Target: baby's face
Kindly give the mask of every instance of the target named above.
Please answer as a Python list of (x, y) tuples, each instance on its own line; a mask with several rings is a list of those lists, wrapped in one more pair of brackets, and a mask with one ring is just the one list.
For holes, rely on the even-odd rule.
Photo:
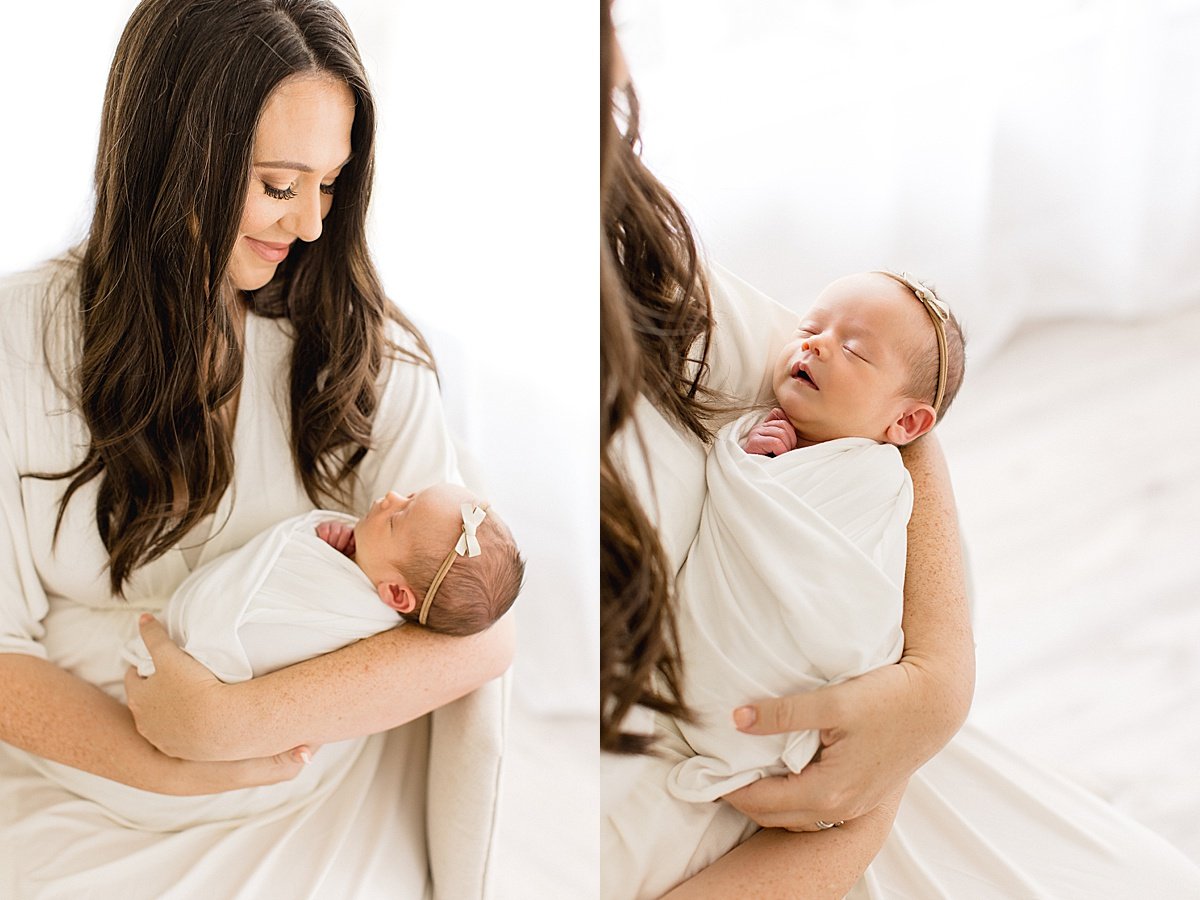
[(375, 581), (409, 554), (423, 547), (440, 547), (443, 555), (451, 550), (462, 528), (461, 504), (465, 502), (474, 504), (479, 502), (475, 495), (462, 486), (443, 482), (405, 496), (392, 491), (374, 502), (355, 527), (356, 561)]
[(900, 283), (874, 272), (840, 278), (825, 289), (805, 315), (777, 358), (772, 374), (776, 399), (801, 437), (812, 442), (855, 436), (881, 441), (904, 400), (903, 391), (909, 379), (908, 348), (924, 347), (923, 339), (936, 340), (922, 305)]

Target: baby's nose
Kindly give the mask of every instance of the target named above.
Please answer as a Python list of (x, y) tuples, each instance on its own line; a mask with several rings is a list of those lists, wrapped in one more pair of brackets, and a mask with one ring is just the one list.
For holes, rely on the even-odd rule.
[(812, 339), (802, 341), (801, 350), (812, 352), (814, 355), (819, 356), (820, 352), (818, 347)]
[(388, 491), (380, 501), (382, 507), (389, 508), (393, 506), (400, 505), (405, 501), (396, 491)]

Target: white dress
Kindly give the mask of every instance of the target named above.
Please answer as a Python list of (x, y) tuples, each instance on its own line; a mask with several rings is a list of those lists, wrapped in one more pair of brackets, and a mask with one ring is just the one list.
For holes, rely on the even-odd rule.
[[(497, 733), (502, 731), (502, 687), (493, 683), (473, 696), (390, 732), (322, 748), (311, 765), (263, 810), (236, 791), (203, 798), (167, 798), (96, 778), (99, 800), (60, 786), (54, 764), (0, 743), (0, 895), (7, 898), (406, 897), (432, 897), (431, 863), (439, 896), (481, 896), (494, 820)], [(120, 648), (134, 635), (141, 611), (157, 612), (190, 571), (183, 551), (177, 548), (135, 572), (123, 600), (112, 597), (94, 519), (96, 481), (81, 487), (66, 510), (56, 542), (52, 536), (63, 482), (19, 477), (22, 473), (63, 471), (77, 462), (87, 444), (84, 425), (60, 387), (69, 364), (73, 316), (67, 266), (55, 265), (0, 281), (0, 304), (5, 322), (0, 344), (0, 651), (42, 656), (121, 699), (125, 667)], [(287, 367), (291, 345), (287, 321), (247, 315), (244, 378), (234, 439), (235, 475), (213, 518), (212, 538), (199, 550), (199, 564), (239, 546), (274, 523), (313, 509), (292, 467), (288, 441)], [(361, 489), (355, 507), (397, 485), (412, 490), (457, 477), (455, 455), (443, 422), (436, 381), (427, 370), (398, 362), (389, 370), (374, 433), (377, 447), (360, 465)], [(149, 827), (132, 827), (101, 802), (107, 789), (143, 795)], [(464, 782), (483, 790), (458, 804), (442, 767), (452, 760)], [(473, 727), (478, 774), (452, 749), (430, 755), (431, 739), (469, 747)], [(462, 877), (448, 870), (446, 842), (455, 841)], [(438, 814), (456, 818), (454, 835), (439, 836)], [(64, 369), (51, 373), (45, 365), (44, 343)], [(173, 817), (200, 825), (173, 829)]]
[[(1057, 774), (1045, 771), (968, 725), (911, 779), (894, 826), (877, 857), (847, 897), (856, 900), (1075, 900), (1200, 897), (1200, 870), (1168, 842)], [(660, 715), (653, 720), (660, 755), (636, 757), (602, 754), (601, 893), (603, 900), (654, 899), (708, 865), (754, 833), (758, 828), (724, 801), (700, 804), (675, 799), (666, 788), (670, 771), (693, 754), (672, 721)], [(625, 443), (629, 471), (658, 524), (669, 562), (678, 570), (697, 531), (704, 497), (704, 450), (696, 439), (675, 428), (644, 400), (635, 413), (649, 454), (643, 458), (632, 440)], [(711, 384), (751, 402), (769, 398), (765, 361), (773, 358), (796, 317), (732, 276), (717, 269), (712, 273), (717, 331), (712, 355)]]

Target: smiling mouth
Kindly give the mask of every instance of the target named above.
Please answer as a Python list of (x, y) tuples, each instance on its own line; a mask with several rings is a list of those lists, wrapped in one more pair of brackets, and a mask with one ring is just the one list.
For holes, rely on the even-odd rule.
[(804, 367), (802, 363), (796, 363), (793, 367), (791, 375), (792, 378), (807, 385), (815, 390), (819, 390), (819, 388)]
[(283, 261), (288, 255), (290, 248), (290, 244), (274, 245), (246, 236), (246, 240), (258, 256), (270, 263), (278, 263)]

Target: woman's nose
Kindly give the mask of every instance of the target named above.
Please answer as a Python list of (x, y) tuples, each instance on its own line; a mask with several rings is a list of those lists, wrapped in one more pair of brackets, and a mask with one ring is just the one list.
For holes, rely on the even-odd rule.
[(323, 207), (320, 190), (310, 190), (292, 200), (293, 205), (284, 220), (285, 227), (300, 240), (307, 242), (315, 241), (321, 236), (323, 228)]

